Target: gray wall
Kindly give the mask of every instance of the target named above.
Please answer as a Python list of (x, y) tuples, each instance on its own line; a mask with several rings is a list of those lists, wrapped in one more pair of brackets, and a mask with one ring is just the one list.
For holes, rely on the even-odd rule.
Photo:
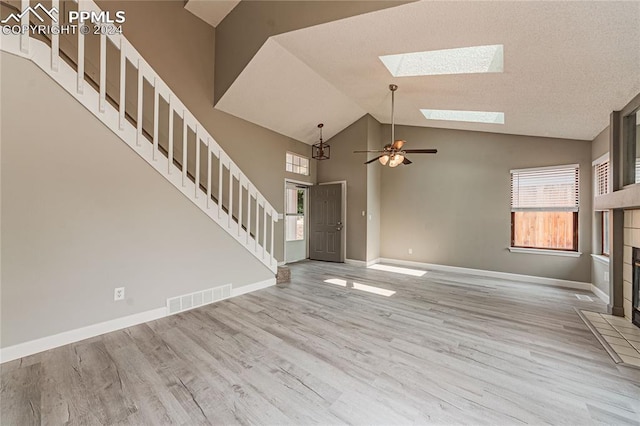
[[(381, 209), (381, 181), (382, 165), (376, 164), (362, 167), (366, 167), (367, 177), (367, 242), (366, 261), (372, 261), (380, 257), (380, 231)], [(375, 119), (371, 116), (367, 115), (368, 130), (367, 135), (367, 150), (376, 150), (381, 149), (384, 145), (381, 138), (382, 125)], [(373, 158), (372, 153), (366, 158)]]
[[(608, 278), (609, 270), (609, 265), (598, 260), (592, 259), (592, 283), (606, 294), (609, 295), (609, 289), (610, 285), (608, 281), (605, 281), (605, 274)], [(591, 145), (591, 153), (592, 161), (598, 159), (609, 151), (610, 135), (609, 133), (610, 129), (608, 125), (593, 141)], [(600, 246), (600, 231), (601, 233), (600, 217), (598, 213), (594, 211), (593, 217), (592, 253), (598, 253)]]
[(366, 159), (366, 154), (353, 154), (354, 150), (367, 150), (368, 117), (364, 116), (328, 141), (331, 147), (331, 160), (320, 161), (317, 170), (318, 183), (322, 183), (347, 180), (347, 213), (346, 230), (347, 248), (345, 257), (349, 259), (365, 261), (367, 257), (367, 218), (361, 214), (367, 211), (367, 169), (363, 163)]
[[(158, 174), (150, 166), (36, 66), (25, 60), (1, 53), (1, 108), (1, 251), (2, 257), (1, 346), (5, 347), (108, 320), (164, 306), (167, 298), (228, 283), (236, 287), (272, 278), (273, 274)], [(126, 287), (126, 301), (113, 302), (114, 287)]]
[[(310, 146), (217, 110), (213, 109), (215, 40), (217, 36), (216, 30), (186, 10), (182, 1), (169, 1), (153, 2), (153, 8), (146, 1), (131, 1), (101, 0), (96, 3), (104, 10), (110, 11), (125, 10), (127, 19), (123, 26), (125, 35), (141, 54), (209, 132), (280, 214), (284, 211), (284, 177), (316, 183), (315, 161), (311, 161), (311, 172), (309, 177), (285, 172), (285, 153), (289, 151), (311, 158)], [(276, 258), (282, 261), (284, 254), (284, 226), (280, 221), (276, 226), (274, 249)], [(242, 28), (246, 30), (248, 26), (244, 24)]]
[[(589, 282), (591, 277), (591, 168), (591, 142), (404, 126), (396, 126), (396, 137), (409, 141), (406, 148), (437, 148), (440, 152), (435, 155), (415, 155), (408, 157), (415, 163), (410, 166), (393, 169), (385, 167), (382, 174), (381, 257), (438, 264)], [(579, 221), (579, 248), (583, 255), (578, 258), (508, 252), (510, 237), (510, 169), (568, 164), (580, 163), (581, 191)], [(389, 139), (390, 126), (384, 125), (383, 140)], [(413, 248), (413, 255), (408, 254), (408, 248)]]
[(591, 152), (592, 160), (596, 160), (603, 155), (609, 152), (610, 134), (609, 135), (610, 129), (608, 125), (593, 141), (591, 145)]

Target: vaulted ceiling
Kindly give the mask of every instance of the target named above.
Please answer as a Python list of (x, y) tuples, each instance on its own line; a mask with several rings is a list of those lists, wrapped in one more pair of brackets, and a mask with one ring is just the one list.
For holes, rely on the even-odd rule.
[[(607, 126), (610, 112), (624, 106), (640, 89), (640, 2), (446, 2), (419, 1), (359, 15), (273, 36), (268, 39), (216, 104), (216, 108), (307, 143), (314, 143), (317, 138), (317, 123), (324, 122), (325, 138), (332, 137), (367, 112), (384, 124), (391, 121), (389, 83), (400, 86), (396, 96), (396, 124), (590, 140)], [(504, 46), (504, 72), (406, 77), (393, 77), (378, 57), (384, 55), (498, 44)], [(419, 111), (423, 108), (429, 109), (504, 112), (504, 124), (427, 120)]]

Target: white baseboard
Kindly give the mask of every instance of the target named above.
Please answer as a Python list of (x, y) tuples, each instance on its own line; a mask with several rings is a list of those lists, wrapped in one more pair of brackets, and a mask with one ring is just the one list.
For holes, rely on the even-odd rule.
[(4, 363), (10, 361), (30, 355), (100, 335), (161, 318), (167, 316), (167, 308), (163, 307), (91, 325), (26, 342), (0, 349), (0, 362)]
[[(3, 363), (76, 342), (111, 332), (119, 330), (162, 318), (168, 316), (167, 306), (147, 311), (91, 325), (26, 342), (0, 349), (0, 363)], [(273, 278), (263, 281), (236, 288), (232, 288), (231, 297), (234, 297), (272, 286), (276, 284), (276, 279)]]
[(521, 282), (531, 283), (582, 290), (592, 291), (592, 284), (590, 283), (567, 280), (542, 277), (518, 274), (494, 271), (483, 270), (426, 263), (385, 258), (379, 258), (380, 263), (387, 263), (405, 266), (411, 266), (436, 271), (450, 272), (511, 280)]
[(236, 288), (232, 288), (231, 297), (235, 297), (244, 294), (252, 292), (273, 286), (276, 284), (276, 278), (271, 278), (266, 280), (259, 282)]
[(596, 286), (592, 284), (591, 285), (591, 292), (593, 293), (601, 300), (606, 304), (608, 304), (610, 299), (608, 295), (601, 290)]

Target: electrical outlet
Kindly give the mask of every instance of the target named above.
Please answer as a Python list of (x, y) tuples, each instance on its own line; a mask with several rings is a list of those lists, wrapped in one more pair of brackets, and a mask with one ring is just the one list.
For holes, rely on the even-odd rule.
[(408, 254), (413, 254), (413, 252), (412, 248), (409, 248), (408, 250)]
[(363, 217), (367, 214), (366, 213), (365, 211), (362, 211), (362, 215)]
[(125, 288), (123, 287), (119, 287), (121, 288), (115, 288), (114, 291), (114, 301), (124, 300), (125, 296)]
[(604, 273), (604, 280), (605, 282), (609, 282), (609, 273), (610, 272), (606, 271)]

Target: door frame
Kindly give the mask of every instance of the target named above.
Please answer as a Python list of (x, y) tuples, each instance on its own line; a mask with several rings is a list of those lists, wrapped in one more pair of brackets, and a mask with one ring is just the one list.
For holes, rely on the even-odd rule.
[(341, 232), (341, 243), (342, 253), (340, 262), (344, 263), (346, 258), (347, 240), (346, 236), (347, 234), (347, 180), (342, 180), (336, 181), (318, 183), (318, 185), (341, 184), (342, 200), (342, 210), (341, 214), (342, 218), (343, 228)]
[(313, 183), (304, 181), (294, 180), (296, 179), (284, 178), (283, 194), (284, 194), (282, 215), (283, 225), (283, 259), (282, 266), (287, 264), (286, 258), (287, 260), (286, 252), (287, 248), (286, 229), (286, 196), (287, 184), (291, 184), (303, 186), (307, 188), (305, 199), (305, 233), (306, 237), (305, 252), (305, 259), (308, 259), (309, 253), (309, 215), (308, 211), (309, 201), (309, 193), (308, 188), (314, 185)]

